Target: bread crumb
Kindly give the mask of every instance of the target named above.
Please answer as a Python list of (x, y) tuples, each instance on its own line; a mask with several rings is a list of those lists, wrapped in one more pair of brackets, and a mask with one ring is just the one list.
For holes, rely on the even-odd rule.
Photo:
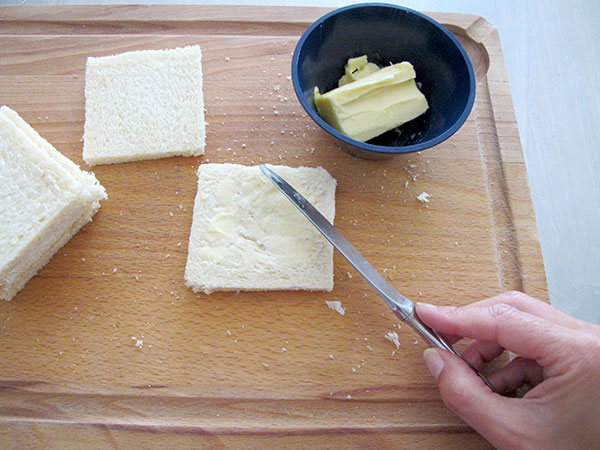
[(135, 346), (141, 350), (143, 347), (143, 340), (144, 336), (142, 333), (141, 338), (142, 339), (138, 339), (134, 336), (132, 336), (132, 340), (134, 340), (136, 341)]
[(429, 202), (429, 197), (431, 197), (431, 195), (425, 192), (422, 192), (417, 198), (418, 200), (425, 203)]
[(327, 306), (332, 310), (338, 312), (341, 316), (345, 315), (345, 308), (342, 307), (341, 301), (326, 301)]
[(390, 331), (385, 334), (385, 338), (387, 339), (395, 345), (398, 350), (400, 346), (398, 334), (397, 333), (393, 331)]

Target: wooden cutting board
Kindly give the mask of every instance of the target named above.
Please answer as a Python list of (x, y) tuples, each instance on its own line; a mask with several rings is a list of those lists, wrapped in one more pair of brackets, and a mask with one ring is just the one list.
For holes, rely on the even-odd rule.
[[(196, 184), (196, 168), (206, 162), (323, 166), (338, 180), (336, 225), (397, 288), (415, 301), (462, 305), (514, 288), (547, 300), (547, 286), (521, 147), (497, 30), (479, 16), (431, 13), (455, 33), (469, 52), (478, 76), (476, 103), (468, 121), (457, 134), (434, 149), (381, 161), (360, 160), (343, 153), (303, 112), (294, 95), (290, 77), (291, 54), (302, 31), (328, 10), (316, 8), (205, 6), (5, 6), (0, 9), (0, 101), (14, 109), (61, 152), (82, 166), (85, 58), (141, 49), (158, 49), (195, 44), (202, 47), (208, 129), (206, 155), (93, 167), (109, 196), (94, 220), (72, 239), (11, 302), (0, 302), (0, 446), (4, 448), (45, 447), (279, 447), (370, 447), (486, 448), (485, 441), (444, 406), (421, 357), (425, 346), (407, 326), (402, 328), (384, 303), (339, 255), (335, 255), (335, 289), (331, 292), (254, 292), (195, 294), (185, 287), (183, 278)], [(346, 310), (344, 317), (326, 307), (326, 300), (340, 300)], [(398, 332), (400, 349), (384, 338), (388, 331)], [(416, 199), (423, 191), (432, 195), (428, 204)]]

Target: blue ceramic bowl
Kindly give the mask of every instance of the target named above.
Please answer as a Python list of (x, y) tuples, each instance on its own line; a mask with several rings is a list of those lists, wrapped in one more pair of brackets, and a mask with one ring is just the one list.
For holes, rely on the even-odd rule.
[[(475, 95), (475, 74), (467, 53), (455, 37), (442, 25), (425, 15), (410, 9), (389, 4), (371, 3), (343, 7), (323, 16), (310, 26), (300, 39), (293, 55), (291, 70), (294, 89), (302, 106), (314, 121), (341, 144), (343, 149), (356, 156), (374, 159), (396, 154), (420, 151), (434, 146), (450, 137), (463, 125), (473, 106)], [(317, 85), (322, 93), (336, 88), (338, 79), (343, 75), (347, 59), (367, 54), (369, 60), (383, 66), (408, 60), (414, 66), (417, 76), (416, 80), (429, 103), (429, 109), (425, 114), (401, 126), (401, 133), (391, 130), (365, 143), (347, 137), (326, 123), (318, 114), (313, 101), (313, 89)]]

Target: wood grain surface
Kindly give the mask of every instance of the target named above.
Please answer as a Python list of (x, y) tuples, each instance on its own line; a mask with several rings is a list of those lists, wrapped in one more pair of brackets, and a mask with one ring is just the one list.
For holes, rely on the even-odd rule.
[[(208, 126), (206, 155), (93, 167), (109, 196), (92, 222), (76, 235), (11, 302), (0, 302), (0, 444), (3, 448), (44, 447), (184, 448), (209, 447), (374, 447), (485, 448), (488, 444), (444, 406), (421, 357), (424, 345), (408, 327), (402, 327), (387, 307), (339, 254), (335, 254), (335, 289), (331, 292), (254, 292), (195, 294), (185, 287), (183, 278), (196, 184), (196, 167), (204, 162), (271, 163), (293, 166), (323, 166), (338, 180), (336, 226), (396, 287), (415, 301), (462, 305), (514, 288), (547, 300), (547, 289), (528, 184), (497, 29), (475, 15), (432, 14), (463, 41), (477, 71), (478, 89), (475, 107), (461, 131), (435, 149), (382, 161), (365, 161), (346, 154), (304, 114), (295, 97), (290, 79), (291, 54), (302, 31), (328, 10), (316, 8), (185, 6), (117, 6), (0, 7), (0, 102), (13, 108), (58, 150), (86, 169), (82, 159), (85, 58), (141, 49), (161, 49), (200, 43), (203, 52), (204, 90)], [(344, 317), (327, 308), (325, 300), (340, 300), (347, 311)], [(384, 338), (388, 330), (399, 333), (400, 349)], [(432, 195), (428, 204), (416, 199), (423, 191)]]

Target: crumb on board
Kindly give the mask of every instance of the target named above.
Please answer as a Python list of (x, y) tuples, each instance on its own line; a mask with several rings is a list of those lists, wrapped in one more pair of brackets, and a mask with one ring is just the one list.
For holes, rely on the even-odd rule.
[(345, 309), (346, 308), (342, 307), (341, 301), (326, 301), (327, 306), (332, 310), (338, 312), (341, 316), (345, 315)]
[(422, 202), (426, 203), (430, 201), (428, 198), (432, 196), (426, 192), (422, 192), (418, 197), (417, 195), (417, 199)]
[(134, 345), (141, 350), (143, 347), (143, 343), (144, 335), (142, 334), (140, 339), (134, 336), (132, 336), (132, 340), (136, 341)]
[(400, 346), (398, 334), (396, 332), (392, 331), (388, 331), (385, 335), (385, 338), (391, 342), (395, 345), (398, 350)]

